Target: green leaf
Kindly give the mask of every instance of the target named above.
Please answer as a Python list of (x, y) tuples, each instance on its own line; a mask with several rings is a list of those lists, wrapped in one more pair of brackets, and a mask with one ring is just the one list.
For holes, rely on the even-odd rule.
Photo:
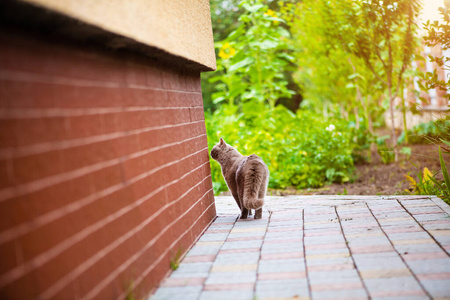
[(443, 143), (449, 146), (450, 146), (450, 142), (443, 139), (440, 139)]
[(244, 27), (240, 26), (242, 27), (240, 27), (232, 32), (231, 32), (227, 38), (227, 40), (234, 40), (239, 37), (243, 34), (245, 33), (245, 31)]
[(250, 64), (254, 63), (255, 59), (251, 57), (248, 57), (244, 59), (243, 60), (238, 62), (234, 64), (229, 67), (228, 72), (232, 72), (239, 69), (244, 67)]
[(259, 4), (251, 5), (247, 3), (244, 3), (242, 6), (248, 11), (254, 13), (256, 12), (263, 7), (265, 6), (263, 4)]
[(216, 104), (221, 102), (227, 99), (223, 96), (220, 97), (216, 97), (218, 98), (213, 99), (213, 103)]
[(401, 151), (399, 152), (406, 155), (411, 155), (412, 153), (412, 151), (410, 147), (402, 147)]
[(274, 48), (278, 46), (278, 42), (272, 40), (266, 39), (263, 41), (258, 43), (254, 43), (257, 45), (262, 49), (270, 49)]

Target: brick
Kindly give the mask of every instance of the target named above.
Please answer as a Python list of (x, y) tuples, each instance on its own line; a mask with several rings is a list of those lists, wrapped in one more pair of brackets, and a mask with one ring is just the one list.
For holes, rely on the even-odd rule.
[(340, 299), (344, 300), (351, 299), (368, 299), (367, 292), (363, 289), (348, 289), (346, 290), (333, 290), (315, 291), (312, 293), (313, 299)]
[[(17, 146), (17, 141), (19, 137), (18, 136), (16, 132), (16, 126), (17, 120), (10, 118), (6, 118), (4, 119), (0, 119), (0, 148), (9, 148)], [(0, 96), (1, 94), (1, 89), (2, 85), (0, 81)]]
[(449, 290), (450, 281), (449, 279), (445, 279), (443, 280), (425, 280), (421, 281), (421, 282), (426, 290), (430, 293), (433, 299), (444, 299), (449, 298), (450, 295)]
[[(40, 298), (39, 293), (47, 291), (42, 297), (65, 299), (74, 295), (86, 296), (89, 291), (92, 296), (104, 299), (125, 298), (123, 278), (136, 278), (136, 295), (144, 296), (168, 271), (170, 259), (180, 249), (186, 250), (210, 222), (215, 212), (211, 187), (202, 104), (199, 73), (143, 64), (137, 61), (130, 63), (126, 57), (117, 58), (109, 55), (57, 45), (51, 47), (34, 39), (10, 38), (1, 35), (0, 39), (8, 46), (0, 49), (2, 65), (13, 74), (20, 71), (20, 82), (13, 79), (0, 81), (0, 95), (8, 101), (1, 102), (3, 107), (31, 112), (37, 117), (16, 119), (2, 127), (9, 129), (0, 133), (2, 143), (0, 147), (22, 147), (7, 169), (0, 164), (0, 176), (12, 179), (8, 184), (20, 184), (18, 191), (11, 192), (12, 198), (4, 198), (0, 205), (15, 212), (13, 219), (2, 218), (1, 228), (21, 234), (19, 241), (23, 255), (15, 258), (30, 263), (20, 277), (0, 291), (8, 296), (12, 290), (22, 298)], [(181, 141), (195, 136), (201, 136), (192, 142), (174, 147), (153, 157), (132, 161), (139, 151)], [(135, 177), (159, 166), (166, 156), (178, 159), (172, 166), (136, 181)], [(179, 201), (131, 235), (126, 235), (148, 220), (151, 214), (174, 201)], [(10, 248), (1, 248), (8, 257), (20, 253), (10, 240), (2, 245)], [(163, 230), (167, 230), (154, 244), (141, 251), (142, 246)], [(163, 227), (166, 222), (183, 215), (169, 228)], [(151, 193), (169, 182), (177, 182), (156, 193)], [(184, 160), (194, 149), (200, 152)], [(167, 128), (152, 132), (159, 125)], [(185, 170), (195, 170), (188, 177)], [(11, 263), (6, 269), (18, 268)], [(194, 186), (192, 190), (179, 199), (187, 190)], [(110, 195), (110, 187), (118, 189)], [(142, 201), (134, 208), (133, 201)], [(164, 87), (175, 90), (166, 91)]]
[(270, 280), (258, 281), (256, 287), (256, 296), (258, 299), (273, 298), (284, 298), (305, 299), (309, 299), (308, 293), (308, 289), (306, 279), (286, 279), (284, 280)]
[(11, 187), (14, 183), (14, 179), (12, 171), (13, 167), (12, 166), (12, 160), (8, 159), (3, 159), (5, 160), (0, 160), (0, 189)]
[(188, 261), (187, 258), (194, 258), (197, 256), (186, 256), (182, 261), (179, 266), (175, 271), (171, 273), (169, 278), (176, 278), (197, 277), (201, 277), (206, 278), (208, 275), (212, 265), (212, 261), (214, 260), (214, 255), (211, 260), (207, 261)]
[(203, 290), (206, 291), (226, 291), (228, 292), (236, 290), (253, 290), (255, 284), (251, 283), (234, 283), (232, 284), (209, 284), (205, 285)]
[(166, 287), (185, 286), (190, 286), (203, 285), (205, 278), (203, 277), (190, 277), (188, 278), (169, 278), (165, 279), (161, 285), (162, 287)]
[(25, 118), (17, 119), (15, 123), (15, 133), (17, 136), (17, 146), (24, 146), (47, 142), (58, 141), (62, 140), (66, 138), (66, 119), (63, 117), (43, 117), (31, 118)]
[(0, 209), (11, 210), (15, 210), (15, 214), (10, 217), (6, 218), (0, 220), (0, 229), (4, 230), (31, 220), (36, 224), (35, 219), (43, 215), (61, 208), (77, 200), (87, 197), (96, 191), (100, 191), (120, 183), (121, 177), (119, 165), (113, 165), (85, 175), (47, 187), (25, 195), (16, 197), (0, 202)]
[[(167, 287), (158, 289), (155, 294), (151, 295), (150, 298), (152, 300), (161, 300), (170, 299), (177, 300), (194, 299), (198, 299), (199, 296), (201, 292), (202, 288), (201, 286), (190, 286), (186, 287), (181, 287), (171, 288)], [(211, 298), (206, 298), (209, 299), (213, 299)]]
[(0, 274), (3, 274), (11, 270), (23, 262), (22, 261), (20, 247), (19, 242), (18, 244), (16, 240), (11, 242), (5, 243), (0, 244), (0, 254), (2, 258), (2, 264), (0, 264)]
[(291, 252), (273, 253), (269, 253), (261, 254), (261, 260), (281, 259), (302, 258), (303, 258), (303, 252), (299, 251), (300, 252)]
[(278, 280), (295, 279), (299, 279), (307, 277), (305, 272), (275, 272), (273, 273), (264, 273), (258, 274), (258, 280)]
[(416, 274), (424, 274), (443, 273), (448, 272), (449, 269), (450, 271), (450, 260), (447, 256), (447, 258), (439, 258), (431, 259), (424, 261), (423, 260), (419, 261), (408, 261), (408, 265), (412, 271)]
[(13, 161), (14, 175), (15, 183), (20, 184), (59, 174), (63, 172), (65, 166), (64, 153), (59, 150), (55, 150), (39, 154), (35, 154), (22, 157), (14, 158)]
[(431, 259), (446, 258), (448, 255), (446, 253), (442, 252), (431, 252), (427, 253), (410, 253), (402, 254), (403, 259), (407, 261), (412, 260), (426, 260)]
[(188, 255), (183, 259), (183, 263), (194, 263), (207, 262), (213, 262), (216, 256), (214, 255)]
[(208, 277), (205, 283), (206, 285), (213, 284), (233, 284), (248, 283), (252, 283), (252, 284), (256, 282), (256, 272), (254, 271), (241, 271), (237, 272), (221, 272), (211, 273)]
[(109, 122), (107, 127), (104, 120), (109, 115), (97, 114), (88, 114), (90, 115), (71, 116), (67, 118), (67, 128), (66, 139), (74, 139), (95, 136), (107, 133), (114, 132), (115, 127), (113, 123)]
[(8, 108), (32, 108), (36, 107), (45, 108), (49, 108), (54, 107), (54, 99), (59, 92), (62, 94), (64, 88), (58, 86), (58, 89), (49, 89), (48, 85), (32, 82), (28, 82), (8, 80), (0, 80), (0, 95), (1, 99), (7, 99)]
[(361, 276), (364, 280), (368, 279), (381, 278), (403, 277), (407, 276), (411, 276), (411, 275), (410, 271), (406, 268), (399, 268), (397, 269), (382, 269), (372, 270), (362, 271), (360, 272)]
[[(226, 300), (230, 299), (241, 300), (252, 299), (253, 297), (253, 290), (233, 290), (231, 291), (203, 291), (200, 295), (199, 300), (207, 300), (211, 299), (220, 300)], [(186, 298), (181, 298), (184, 299), (188, 299)], [(194, 299), (198, 299), (196, 298), (191, 298)]]
[[(95, 268), (89, 270), (92, 275), (84, 275), (79, 279), (85, 281), (85, 285), (93, 286), (94, 283), (86, 281), (85, 278), (91, 278), (94, 273), (100, 281), (107, 277), (108, 273), (108, 270), (116, 270), (120, 267), (124, 267), (127, 268), (121, 272), (125, 272), (128, 270), (133, 270), (138, 273), (140, 268), (142, 270), (148, 265), (141, 260), (153, 262), (165, 252), (167, 253), (168, 246), (171, 242), (170, 235), (163, 235), (158, 243), (153, 244), (151, 247), (142, 248), (138, 243), (132, 241), (124, 242), (116, 248), (114, 248), (108, 257), (102, 257), (102, 259), (95, 264)], [(140, 255), (132, 262), (125, 265), (119, 261), (115, 261), (113, 266), (108, 258), (109, 257), (117, 257), (115, 258), (124, 257), (123, 260), (127, 259), (123, 255), (123, 253), (134, 253), (139, 250)], [(144, 241), (144, 239), (139, 239), (139, 235), (144, 234), (144, 231), (140, 231), (135, 235), (130, 238), (135, 241)], [(135, 250), (125, 252), (120, 249), (130, 248), (131, 244)], [(152, 222), (145, 227), (155, 229), (155, 222)], [(104, 266), (99, 268), (104, 271), (99, 272), (98, 269), (100, 265)], [(156, 232), (161, 231), (156, 228)], [(99, 273), (103, 273), (105, 275), (97, 274)], [(177, 250), (179, 246), (175, 246)], [(192, 217), (188, 215), (187, 218)]]
[(324, 284), (311, 284), (311, 290), (314, 292), (320, 291), (341, 290), (348, 290), (363, 289), (363, 286), (361, 282), (355, 282), (351, 283), (342, 283), (334, 284), (330, 283)]
[(38, 228), (35, 230), (26, 234), (20, 238), (21, 244), (23, 248), (25, 260), (31, 259), (53, 247), (70, 237), (80, 232), (93, 224), (100, 221), (107, 216), (122, 208), (129, 203), (131, 193), (126, 189), (122, 189), (110, 195), (100, 198), (81, 208), (70, 213), (66, 213), (62, 212), (59, 218)]
[(446, 272), (442, 273), (437, 273), (419, 274), (418, 273), (417, 278), (422, 281), (423, 280), (437, 280), (450, 279), (450, 272)]
[(339, 264), (319, 265), (315, 265), (309, 266), (308, 264), (308, 271), (313, 272), (333, 271), (346, 270), (356, 269), (354, 268), (356, 267), (352, 264), (354, 263), (341, 263), (343, 264)]

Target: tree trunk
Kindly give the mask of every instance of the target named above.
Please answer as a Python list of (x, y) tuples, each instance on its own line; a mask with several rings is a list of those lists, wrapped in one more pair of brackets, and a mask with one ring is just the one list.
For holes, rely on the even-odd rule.
[(398, 152), (397, 139), (395, 127), (394, 112), (394, 99), (392, 93), (392, 91), (391, 80), (388, 81), (389, 100), (390, 108), (389, 106), (390, 111), (391, 123), (392, 130), (393, 144), (394, 148), (395, 162), (398, 162)]
[(404, 94), (404, 89), (403, 82), (402, 80), (401, 87), (401, 91), (402, 109), (404, 130), (405, 138), (405, 144), (408, 145), (409, 143), (408, 133), (407, 126), (406, 110), (406, 106)]
[(360, 128), (359, 115), (359, 111), (357, 106), (354, 107), (355, 121), (355, 128), (358, 129)]

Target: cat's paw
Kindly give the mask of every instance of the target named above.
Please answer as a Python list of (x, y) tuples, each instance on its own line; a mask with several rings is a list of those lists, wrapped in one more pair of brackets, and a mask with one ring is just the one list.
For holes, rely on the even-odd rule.
[(241, 214), (240, 219), (247, 219), (247, 216), (246, 215), (242, 215)]

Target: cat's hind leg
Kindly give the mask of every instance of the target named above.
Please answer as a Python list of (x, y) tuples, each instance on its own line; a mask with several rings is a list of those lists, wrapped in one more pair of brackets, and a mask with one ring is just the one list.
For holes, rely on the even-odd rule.
[[(258, 191), (258, 198), (260, 199), (264, 199), (266, 193), (267, 187), (265, 183), (262, 183), (259, 190)], [(255, 214), (254, 219), (261, 219), (262, 217), (262, 207), (260, 208), (255, 210)]]
[(262, 217), (262, 208), (258, 208), (260, 209), (255, 210), (255, 214), (254, 219), (261, 219)]
[(240, 219), (247, 219), (247, 218), (249, 214), (249, 210), (246, 208), (244, 206), (242, 202), (243, 196), (243, 192), (244, 187), (241, 185), (237, 184), (237, 194), (235, 198), (236, 202), (237, 202), (239, 207), (241, 211), (241, 215)]
[(247, 218), (249, 214), (249, 210), (246, 208), (242, 208), (241, 215), (240, 219), (247, 219)]

